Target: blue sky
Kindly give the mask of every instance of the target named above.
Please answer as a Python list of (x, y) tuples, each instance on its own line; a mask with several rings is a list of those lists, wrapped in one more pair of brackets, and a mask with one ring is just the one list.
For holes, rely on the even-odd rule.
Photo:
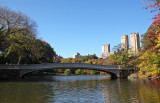
[(101, 45), (110, 43), (112, 50), (112, 47), (120, 43), (121, 39), (120, 39), (122, 35), (128, 34), (130, 38), (130, 33), (139, 32), (140, 35), (146, 32), (148, 28), (153, 21), (150, 19), (154, 16), (148, 10), (144, 9), (145, 5), (141, 0), (0, 0), (0, 7), (7, 7), (15, 11), (20, 11), (28, 16), (37, 23), (38, 27), (38, 33), (37, 37), (49, 43), (54, 49), (56, 53), (64, 57), (70, 57), (77, 52), (81, 53), (83, 55), (91, 54), (95, 54), (99, 56), (101, 52)]

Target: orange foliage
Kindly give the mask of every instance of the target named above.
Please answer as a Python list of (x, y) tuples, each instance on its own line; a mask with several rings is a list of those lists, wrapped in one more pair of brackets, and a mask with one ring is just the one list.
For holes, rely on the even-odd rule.
[(154, 9), (149, 12), (153, 13), (157, 12), (157, 16), (156, 14), (152, 19), (155, 21), (151, 24), (153, 25), (157, 25), (155, 26), (160, 27), (160, 25), (157, 24), (160, 23), (160, 1), (159, 0), (155, 2), (152, 3), (154, 4), (151, 4), (145, 7), (145, 9), (151, 8)]
[(43, 41), (41, 42), (44, 44), (47, 42)]

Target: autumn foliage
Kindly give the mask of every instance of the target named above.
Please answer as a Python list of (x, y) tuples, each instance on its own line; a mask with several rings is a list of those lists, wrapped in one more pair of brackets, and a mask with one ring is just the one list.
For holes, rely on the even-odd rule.
[(152, 2), (148, 3), (150, 4), (146, 6), (145, 9), (150, 9), (148, 8), (153, 9), (149, 12), (153, 13), (157, 13), (156, 14), (152, 19), (155, 21), (151, 24), (154, 25), (158, 25), (156, 26), (160, 27), (159, 23), (160, 25), (160, 0), (148, 0)]
[(138, 66), (140, 69), (140, 76), (143, 77), (155, 77), (159, 76), (160, 72), (160, 1), (158, 0), (148, 0), (153, 2), (145, 8), (148, 9), (152, 9), (151, 12), (152, 13), (158, 13), (151, 19), (155, 20), (153, 22), (146, 33), (142, 35), (142, 50), (140, 54), (140, 57), (137, 59), (141, 61), (140, 62)]
[(87, 56), (83, 56), (82, 58), (67, 58), (57, 59), (53, 62), (58, 63), (81, 63), (94, 64), (102, 64), (103, 63), (103, 59), (97, 59), (99, 58), (95, 55), (85, 55)]
[(54, 58), (56, 54), (53, 49), (48, 43), (37, 38), (36, 37), (37, 34), (36, 23), (27, 16), (24, 14), (20, 12), (15, 12), (7, 8), (4, 8), (0, 7), (0, 64), (33, 64), (48, 63), (52, 63), (53, 61), (53, 56)]

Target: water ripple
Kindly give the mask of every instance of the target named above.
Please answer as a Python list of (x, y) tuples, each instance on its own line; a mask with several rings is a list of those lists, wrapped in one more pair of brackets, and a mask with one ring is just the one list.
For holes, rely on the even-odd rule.
[[(160, 80), (155, 81), (147, 80), (134, 80), (120, 79), (110, 80), (105, 76), (58, 76), (54, 77), (50, 76), (52, 77), (46, 77), (43, 79), (42, 77), (40, 81), (27, 81), (26, 83), (26, 80), (22, 81), (10, 82), (0, 82), (0, 86), (1, 90), (0, 95), (0, 103), (160, 103)], [(48, 81), (43, 81), (45, 80), (50, 80)]]

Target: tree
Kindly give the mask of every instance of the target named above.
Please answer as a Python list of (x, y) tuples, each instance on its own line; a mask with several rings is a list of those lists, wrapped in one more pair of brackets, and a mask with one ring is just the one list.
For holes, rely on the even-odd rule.
[(160, 26), (159, 24), (158, 26), (157, 23), (160, 23), (160, 0), (147, 0), (146, 3), (147, 4), (145, 8), (148, 9), (149, 8), (153, 9), (149, 12), (157, 14), (153, 16), (155, 17), (151, 18), (155, 21), (151, 24), (153, 25), (157, 25), (159, 28)]
[(121, 49), (121, 44), (117, 44), (119, 45), (114, 46), (112, 49), (113, 52), (119, 52)]
[(84, 74), (83, 70), (79, 69), (78, 68), (75, 72), (76, 75), (83, 75)]
[(142, 48), (143, 52), (145, 50), (151, 49), (154, 50), (154, 47), (158, 44), (156, 43), (157, 37), (156, 32), (159, 32), (160, 29), (157, 29), (157, 27), (153, 25), (151, 25), (146, 33), (142, 35)]
[(36, 27), (37, 27), (35, 22), (25, 15), (23, 13), (19, 12), (17, 13), (7, 8), (0, 8), (0, 32), (5, 34), (6, 35), (18, 33), (20, 33), (24, 35), (28, 35), (33, 37), (34, 36), (35, 38), (36, 32)]
[(141, 76), (146, 76), (144, 77), (153, 76), (158, 76), (160, 73), (160, 53), (156, 54), (158, 53), (154, 53), (150, 51), (146, 51), (143, 55), (142, 53), (142, 57), (141, 55), (139, 58), (141, 61), (139, 65), (137, 66), (140, 68)]
[[(41, 51), (38, 52), (42, 52), (42, 55), (38, 55), (41, 56), (40, 59), (41, 63), (52, 63), (53, 59), (54, 56), (55, 58), (56, 54), (53, 49), (50, 45), (50, 44), (47, 43), (47, 42), (39, 40), (40, 45), (41, 47)], [(37, 53), (36, 52), (36, 54), (37, 54)]]
[(84, 63), (88, 61), (88, 60), (97, 59), (99, 58), (94, 54), (95, 55), (91, 55), (83, 56), (81, 59), (81, 61)]
[(114, 54), (109, 56), (109, 57), (110, 58), (106, 59), (107, 61), (109, 59), (109, 64), (115, 65), (119, 65), (126, 66), (133, 65), (129, 62), (134, 58), (136, 57), (131, 53), (130, 53), (127, 51), (123, 49), (121, 49), (121, 45), (119, 44), (115, 46), (114, 45), (113, 51), (114, 49)]
[(111, 58), (110, 60), (108, 56), (106, 59), (99, 60), (103, 62), (100, 64), (105, 65), (117, 65), (113, 63), (116, 63), (112, 61), (111, 62)]
[(7, 47), (8, 41), (6, 39), (7, 36), (12, 35), (16, 35), (14, 34), (18, 33), (22, 35), (26, 35), (31, 37), (35, 37), (36, 35), (36, 23), (28, 17), (23, 14), (24, 13), (19, 12), (17, 13), (7, 8), (0, 8), (0, 38), (1, 36), (0, 42), (0, 46), (1, 44), (0, 50), (3, 51), (7, 48), (4, 47)]
[(20, 12), (17, 13), (7, 8), (0, 8), (0, 51), (2, 51), (2, 53), (0, 55), (0, 59), (2, 59), (0, 62), (1, 63), (21, 64), (40, 63), (50, 63), (53, 61), (53, 57), (56, 55), (53, 49), (49, 44), (44, 41), (42, 41), (38, 39), (36, 39), (36, 23), (28, 17), (23, 14)]
[(90, 74), (93, 75), (98, 74), (100, 72), (95, 70), (90, 70)]
[(53, 58), (55, 55), (55, 53), (49, 44), (43, 41), (33, 38), (19, 34), (14, 34), (16, 35), (10, 35), (9, 38), (9, 44), (5, 51), (2, 55), (3, 55), (5, 59), (6, 58), (8, 63), (17, 64), (17, 63), (19, 64), (23, 64), (40, 63), (51, 63), (53, 59)]
[(149, 5), (146, 6), (146, 9), (151, 8), (151, 13), (156, 13), (156, 15), (152, 18), (154, 21), (151, 25), (146, 33), (142, 35), (142, 52), (141, 50), (140, 55), (138, 59), (137, 60), (139, 63), (138, 67), (140, 68), (140, 72), (141, 76), (147, 76), (145, 77), (152, 76), (158, 76), (160, 73), (160, 53), (159, 55), (160, 49), (160, 0), (147, 0)]
[(64, 74), (67, 75), (71, 75), (72, 73), (70, 69), (65, 69)]
[(138, 66), (140, 69), (141, 76), (146, 76), (144, 77), (153, 76), (158, 76), (160, 73), (160, 53), (159, 55), (160, 49), (160, 27), (159, 29), (160, 22), (155, 21), (158, 22), (153, 25), (151, 25), (148, 30), (143, 36), (142, 34), (142, 50), (140, 54), (141, 54), (139, 58), (138, 59), (140, 62)]

